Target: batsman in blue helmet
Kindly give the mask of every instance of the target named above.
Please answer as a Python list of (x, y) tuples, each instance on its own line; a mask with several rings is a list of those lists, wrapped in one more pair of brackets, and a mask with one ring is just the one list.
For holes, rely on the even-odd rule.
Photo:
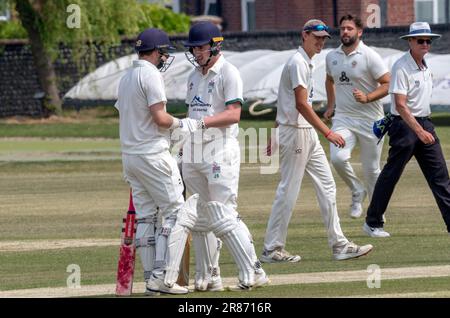
[(222, 291), (223, 287), (220, 275), (219, 260), (220, 250), (223, 242), (230, 252), (238, 268), (239, 274), (239, 283), (232, 290), (246, 290), (267, 284), (269, 280), (257, 258), (250, 232), (237, 211), (237, 203), (240, 163), (240, 148), (237, 138), (239, 130), (238, 124), (240, 120), (241, 106), (243, 102), (243, 85), (238, 69), (228, 62), (221, 52), (221, 45), (224, 39), (217, 26), (209, 22), (194, 24), (190, 30), (188, 40), (184, 44), (188, 49), (185, 55), (195, 68), (188, 78), (186, 103), (188, 107), (188, 118), (202, 121), (202, 129), (191, 134), (191, 138), (184, 143), (182, 169), (187, 190), (191, 193), (199, 193), (198, 218), (192, 232), (196, 258), (195, 289), (199, 291)]
[(130, 185), (137, 216), (136, 246), (140, 255), (146, 283), (146, 293), (151, 294), (165, 293), (172, 294), (188, 294), (188, 289), (176, 284), (182, 255), (187, 237), (197, 218), (196, 206), (199, 194), (194, 194), (185, 201), (183, 195), (183, 185), (177, 163), (169, 152), (171, 131), (178, 129), (181, 133), (188, 133), (200, 124), (200, 121), (187, 118), (180, 120), (166, 113), (167, 101), (164, 82), (161, 72), (167, 69), (171, 62), (169, 51), (173, 48), (166, 33), (157, 29), (146, 29), (137, 37), (135, 46), (139, 59), (134, 61), (132, 65), (121, 79), (118, 91), (118, 99), (115, 106), (119, 111), (119, 126), (124, 178)]

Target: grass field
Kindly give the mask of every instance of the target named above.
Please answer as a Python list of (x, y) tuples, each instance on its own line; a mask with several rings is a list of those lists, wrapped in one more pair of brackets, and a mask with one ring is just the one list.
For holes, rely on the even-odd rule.
[[(78, 264), (81, 269), (81, 285), (114, 284), (119, 246), (77, 247), (49, 250), (44, 248), (24, 251), (2, 251), (1, 243), (58, 241), (70, 239), (118, 239), (120, 235), (121, 219), (128, 205), (128, 188), (122, 178), (119, 144), (110, 131), (118, 129), (114, 118), (101, 118), (93, 120), (85, 119), (72, 123), (71, 132), (60, 139), (49, 126), (68, 123), (0, 123), (0, 131), (10, 131), (9, 137), (0, 139), (0, 275), (0, 291), (48, 287), (65, 287), (68, 274), (65, 269), (71, 264)], [(393, 236), (388, 239), (373, 239), (363, 235), (361, 228), (363, 221), (350, 219), (348, 212), (350, 193), (340, 179), (336, 177), (341, 225), (346, 235), (359, 244), (372, 243), (375, 250), (366, 257), (351, 261), (337, 262), (332, 260), (311, 181), (306, 177), (290, 224), (287, 249), (302, 256), (302, 262), (295, 264), (263, 264), (269, 275), (283, 274), (364, 270), (372, 263), (384, 268), (445, 265), (450, 263), (450, 239), (431, 193), (416, 163), (412, 161), (408, 166), (395, 192), (388, 211), (386, 228)], [(357, 282), (276, 285), (241, 294), (227, 292), (221, 293), (189, 294), (190, 297), (311, 297), (398, 295), (420, 293), (441, 296), (450, 289), (450, 272), (445, 278), (428, 277), (383, 281), (380, 289), (368, 289), (365, 281)], [(278, 174), (260, 175), (258, 164), (242, 164), (239, 193), (239, 210), (254, 237), (257, 254), (261, 252), (264, 233), (279, 176)], [(229, 253), (223, 248), (221, 259), (222, 277), (236, 276), (236, 269)], [(450, 158), (450, 127), (439, 125), (438, 130), (446, 157)], [(86, 125), (99, 126), (97, 132), (86, 137)], [(137, 263), (136, 282), (142, 281), (141, 266)], [(261, 121), (258, 126), (272, 127), (271, 121)], [(31, 138), (34, 128), (40, 131), (39, 138)], [(245, 121), (242, 126), (253, 126), (255, 121)], [(191, 257), (191, 276), (194, 268), (192, 252)], [(356, 172), (360, 174), (360, 166), (355, 164)], [(64, 156), (70, 154), (62, 160), (57, 154)]]

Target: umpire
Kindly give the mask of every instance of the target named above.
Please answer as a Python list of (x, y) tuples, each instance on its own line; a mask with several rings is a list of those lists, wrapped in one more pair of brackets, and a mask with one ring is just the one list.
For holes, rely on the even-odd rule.
[(448, 231), (450, 234), (450, 183), (448, 171), (439, 140), (429, 117), (431, 113), (430, 104), (432, 93), (432, 74), (423, 57), (429, 52), (433, 39), (440, 38), (442, 35), (432, 33), (429, 24), (425, 22), (416, 22), (411, 24), (409, 34), (399, 37), (408, 41), (410, 50), (393, 65), (389, 92), (391, 96), (391, 112), (395, 117), (389, 130), (390, 146), (388, 159), (377, 181), (372, 199), (367, 212), (366, 222), (363, 227), (364, 232), (373, 237), (386, 237), (390, 236), (383, 228), (383, 216), (395, 187), (406, 165), (414, 155), (431, 189), (440, 210)]

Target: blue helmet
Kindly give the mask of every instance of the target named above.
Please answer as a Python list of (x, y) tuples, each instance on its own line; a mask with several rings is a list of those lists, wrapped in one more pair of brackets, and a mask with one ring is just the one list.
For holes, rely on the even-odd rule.
[[(168, 36), (164, 31), (154, 28), (150, 28), (145, 30), (139, 34), (136, 40), (135, 47), (136, 53), (144, 52), (154, 50), (158, 50), (160, 57), (159, 63), (155, 66), (162, 72), (165, 72), (173, 62), (174, 57), (168, 53), (176, 48), (172, 46)], [(166, 56), (166, 61), (162, 60), (162, 56)]]
[(188, 41), (184, 42), (184, 47), (190, 47), (201, 46), (207, 44), (211, 44), (212, 47), (214, 44), (223, 41), (223, 37), (218, 27), (214, 24), (210, 22), (200, 22), (191, 27), (189, 34)]
[(164, 31), (154, 28), (149, 28), (140, 33), (136, 39), (135, 48), (136, 51), (139, 52), (149, 51), (155, 49), (159, 49), (174, 50), (174, 47), (172, 46), (168, 36)]

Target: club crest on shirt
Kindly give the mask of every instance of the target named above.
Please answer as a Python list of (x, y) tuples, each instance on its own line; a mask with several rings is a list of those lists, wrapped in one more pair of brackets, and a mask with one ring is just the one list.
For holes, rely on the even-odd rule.
[(212, 166), (212, 170), (213, 178), (217, 179), (218, 178), (220, 177), (221, 169), (220, 165), (216, 162), (214, 162)]
[(415, 87), (419, 87), (420, 85), (420, 81), (419, 80), (415, 80)]
[(354, 68), (355, 68), (357, 64), (357, 61), (353, 61), (351, 64), (353, 69)]
[(210, 81), (208, 84), (208, 93), (212, 93), (213, 90), (215, 86), (215, 82), (214, 81)]
[(191, 91), (193, 89), (194, 83), (191, 82), (189, 85), (189, 91)]
[(337, 59), (336, 61), (335, 59), (332, 63), (332, 65), (337, 65), (338, 63)]

